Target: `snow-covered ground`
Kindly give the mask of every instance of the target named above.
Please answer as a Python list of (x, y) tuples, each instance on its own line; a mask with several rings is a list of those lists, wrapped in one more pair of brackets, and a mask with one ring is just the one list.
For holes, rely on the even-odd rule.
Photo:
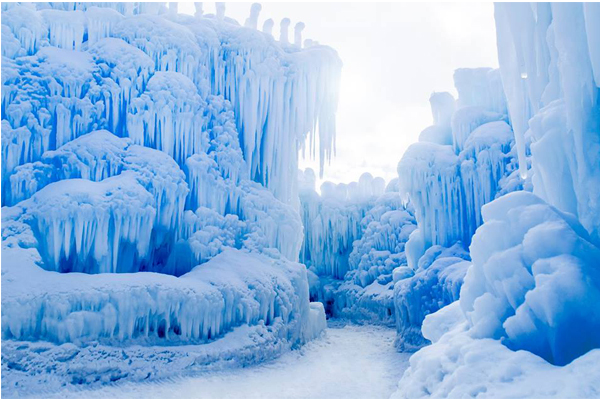
[(298, 350), (292, 351), (273, 361), (247, 368), (239, 368), (207, 373), (199, 376), (167, 380), (144, 384), (134, 383), (108, 386), (98, 390), (68, 391), (44, 395), (59, 398), (389, 398), (407, 366), (410, 354), (396, 352), (394, 348), (395, 330), (383, 327), (367, 325), (363, 326), (332, 322), (323, 337), (309, 343)]

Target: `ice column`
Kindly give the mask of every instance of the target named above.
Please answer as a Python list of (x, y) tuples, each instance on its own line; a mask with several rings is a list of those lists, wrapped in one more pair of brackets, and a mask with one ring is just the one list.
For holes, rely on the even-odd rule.
[(259, 3), (253, 3), (250, 10), (250, 16), (246, 19), (245, 23), (245, 27), (255, 29), (257, 29), (257, 26), (259, 14), (262, 8), (261, 4)]
[(266, 20), (263, 25), (263, 32), (268, 34), (272, 36), (273, 26), (274, 28), (274, 21), (270, 18)]
[(201, 2), (194, 2), (195, 10), (195, 17), (201, 17), (203, 14), (203, 3)]
[(303, 47), (302, 46), (302, 32), (305, 28), (305, 24), (303, 22), (299, 22), (295, 25), (294, 32), (295, 35), (294, 40), (294, 45), (299, 48)]
[(226, 7), (224, 2), (216, 2), (216, 9), (217, 19), (222, 20), (225, 18), (225, 7)]
[(281, 20), (280, 27), (280, 42), (285, 43), (289, 43), (288, 34), (288, 29), (290, 24), (290, 20), (289, 18), (285, 18)]

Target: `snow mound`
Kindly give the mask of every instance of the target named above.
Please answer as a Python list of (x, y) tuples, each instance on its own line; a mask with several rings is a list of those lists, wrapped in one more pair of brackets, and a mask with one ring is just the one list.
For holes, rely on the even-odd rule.
[(435, 325), (443, 324), (451, 330), (440, 338), (434, 345), (423, 348), (410, 358), (410, 366), (405, 372), (392, 398), (596, 398), (600, 393), (600, 376), (597, 365), (600, 360), (600, 350), (593, 350), (565, 367), (553, 366), (537, 356), (526, 351), (512, 351), (497, 341), (489, 339), (476, 339), (464, 334), (465, 322), (455, 318), (463, 315), (460, 311), (456, 312), (459, 304), (455, 303), (430, 316), (436, 318)]

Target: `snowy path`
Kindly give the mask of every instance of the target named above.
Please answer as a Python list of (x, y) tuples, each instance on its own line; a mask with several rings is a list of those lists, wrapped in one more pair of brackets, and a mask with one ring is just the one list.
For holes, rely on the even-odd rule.
[(127, 384), (111, 386), (98, 390), (61, 393), (59, 397), (104, 398), (291, 398), (389, 398), (408, 364), (409, 354), (397, 353), (393, 345), (395, 330), (373, 326), (335, 325), (328, 327), (326, 337), (314, 341), (271, 362), (247, 368), (209, 373), (195, 377), (144, 384)]

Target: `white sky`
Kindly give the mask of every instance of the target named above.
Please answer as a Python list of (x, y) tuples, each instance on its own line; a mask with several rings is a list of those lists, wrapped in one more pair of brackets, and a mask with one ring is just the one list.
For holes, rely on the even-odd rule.
[[(337, 50), (343, 63), (337, 123), (337, 155), (326, 169), (323, 178), (337, 183), (356, 181), (364, 171), (382, 177), (387, 181), (397, 176), (396, 167), (405, 149), (418, 138), (419, 132), (433, 123), (428, 100), (432, 91), (449, 91), (456, 96), (452, 78), (453, 70), (462, 67), (498, 67), (492, 3), (274, 3), (261, 2), (262, 6), (258, 26), (271, 17), (275, 22), (274, 36), (279, 37), (278, 27), (280, 19), (287, 17), (291, 19), (291, 28), (298, 20), (307, 24), (302, 36), (328, 45)], [(251, 2), (227, 3), (226, 15), (243, 23), (249, 14)], [(194, 14), (193, 4), (179, 2), (179, 11)], [(318, 162), (300, 159), (300, 167), (310, 166), (318, 172)], [(204, 13), (214, 13), (214, 3), (204, 3)]]

